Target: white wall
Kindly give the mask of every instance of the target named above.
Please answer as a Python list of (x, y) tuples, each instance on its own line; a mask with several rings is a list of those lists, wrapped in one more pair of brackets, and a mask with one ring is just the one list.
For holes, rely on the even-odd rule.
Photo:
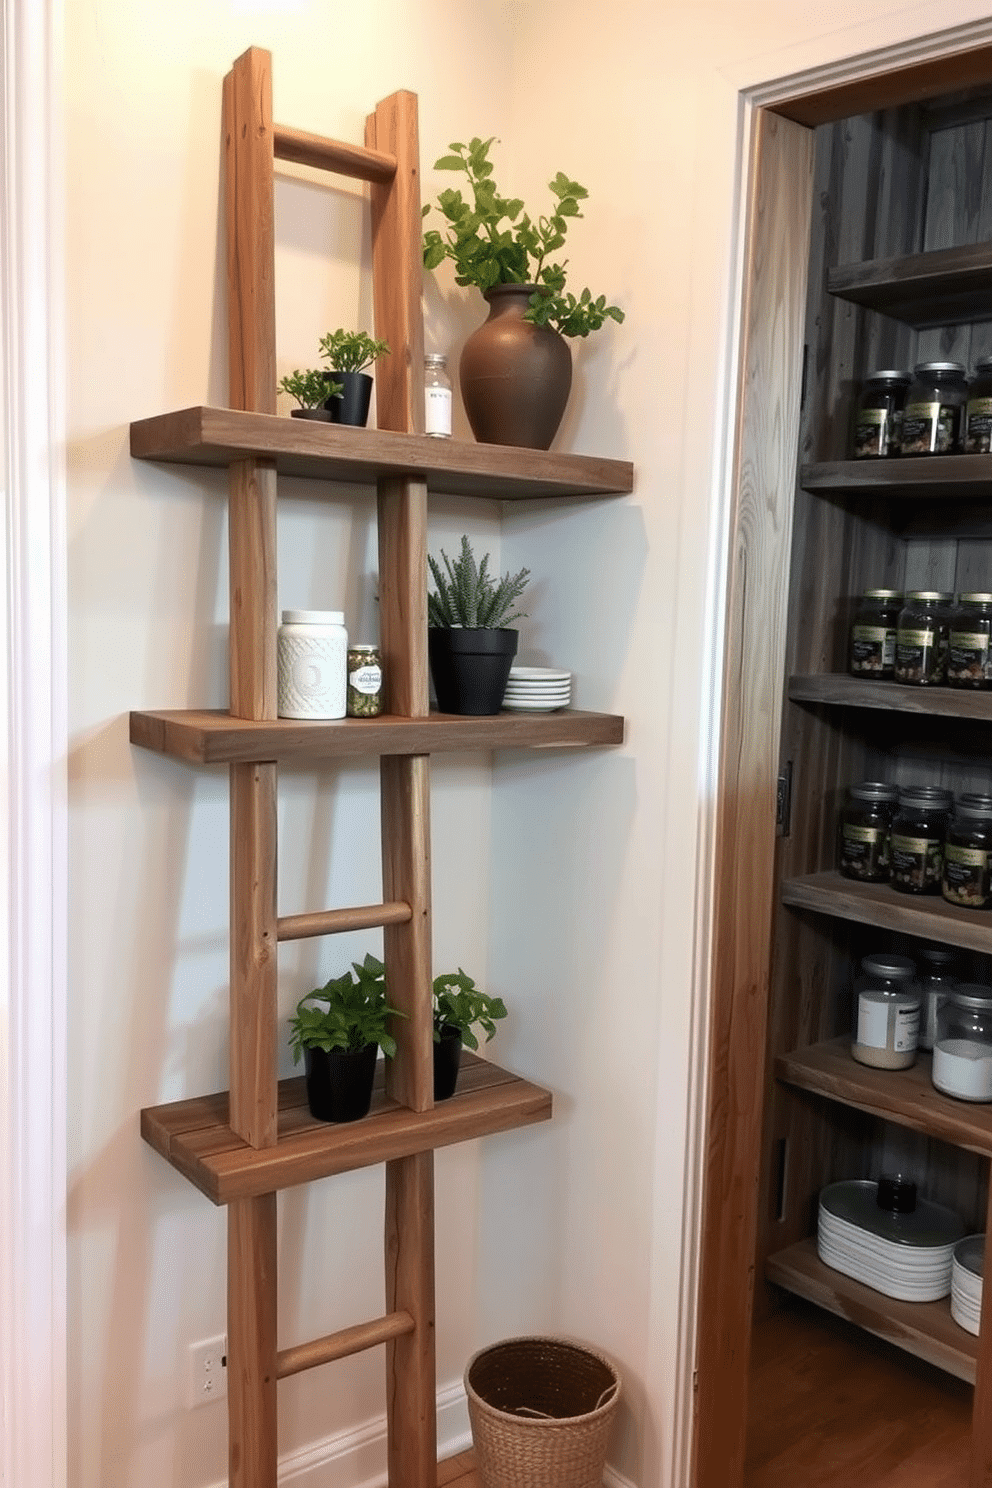
[[(516, 757), (489, 763), (455, 758), (434, 766), (435, 965), (465, 964), (513, 1004), (496, 1056), (556, 1091), (556, 1123), (438, 1155), (438, 1353), (441, 1384), (458, 1380), (471, 1349), (491, 1338), (540, 1327), (576, 1333), (614, 1352), (627, 1386), (617, 1465), (644, 1488), (671, 1482), (690, 1078), (700, 1005), (693, 1001), (700, 847), (706, 833), (711, 666), (716, 646), (711, 562), (720, 522), (721, 381), (733, 272), (739, 88), (928, 30), (932, 9), (894, 4), (864, 20), (860, 0), (805, 10), (783, 0), (697, 0), (692, 7), (622, 0), (606, 14), (587, 0), (480, 0), (439, 9), (416, 0), (373, 0), (359, 8), (278, 0), (74, 0), (67, 8), (67, 235), (71, 745), (70, 1268), (70, 1479), (76, 1488), (195, 1488), (225, 1475), (224, 1411), (184, 1408), (187, 1344), (224, 1328), (224, 1218), (138, 1140), (139, 1107), (226, 1084), (227, 811), (224, 773), (188, 771), (128, 747), (128, 708), (224, 704), (226, 591), (223, 477), (130, 461), (126, 427), (133, 417), (226, 397), (223, 252), (219, 214), (221, 75), (249, 43), (273, 49), (276, 119), (354, 140), (372, 103), (399, 86), (419, 92), (426, 196), (437, 182), (428, 167), (452, 137), (496, 133), (508, 186), (529, 198), (561, 167), (592, 191), (569, 253), (578, 276), (625, 305), (627, 322), (576, 348), (576, 389), (561, 443), (635, 460), (636, 496), (558, 514), (434, 503), (432, 546), (468, 531), (507, 565), (535, 572), (522, 655), (572, 666), (580, 705), (617, 709), (628, 717), (625, 749), (577, 758)], [(375, 1314), (381, 1305), (381, 1175), (367, 1172), (284, 1196), (281, 1211), (281, 1342), (289, 1343)], [(277, 194), (279, 372), (308, 363), (323, 329), (370, 320), (369, 242), (355, 188), (317, 186), (283, 172)], [(280, 900), (284, 912), (378, 895), (375, 771), (356, 767), (323, 779), (285, 772)], [(280, 527), (280, 604), (345, 605), (353, 631), (373, 626), (374, 544), (369, 493), (348, 491), (319, 504), (286, 499)], [(377, 1354), (281, 1384), (281, 1451), (288, 1455), (374, 1419), (383, 1407)], [(376, 940), (309, 944), (280, 958), (283, 1006)], [(479, 309), (445, 278), (426, 287), (427, 345), (457, 347)], [(948, 0), (943, 23), (980, 16), (983, 5)], [(307, 1482), (352, 1482), (319, 1465), (319, 1450)]]

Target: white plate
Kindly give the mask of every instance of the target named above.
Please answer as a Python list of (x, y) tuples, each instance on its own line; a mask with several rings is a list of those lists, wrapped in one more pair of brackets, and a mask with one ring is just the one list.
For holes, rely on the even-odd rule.
[(555, 682), (570, 681), (571, 675), (570, 671), (565, 671), (546, 668), (522, 666), (512, 666), (509, 674), (511, 679), (535, 682)]
[(572, 694), (569, 688), (552, 690), (548, 689), (514, 689), (509, 687), (505, 689), (505, 696), (516, 697), (526, 700), (559, 700), (566, 699)]
[(503, 699), (503, 709), (511, 711), (541, 711), (546, 712), (557, 711), (568, 706), (568, 700), (558, 701), (538, 701)]

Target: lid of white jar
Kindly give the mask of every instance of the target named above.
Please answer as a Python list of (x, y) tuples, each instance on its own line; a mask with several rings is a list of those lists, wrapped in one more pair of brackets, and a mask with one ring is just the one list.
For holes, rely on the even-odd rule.
[(287, 609), (282, 611), (282, 623), (286, 624), (335, 625), (344, 625), (344, 611), (334, 611), (293, 609)]

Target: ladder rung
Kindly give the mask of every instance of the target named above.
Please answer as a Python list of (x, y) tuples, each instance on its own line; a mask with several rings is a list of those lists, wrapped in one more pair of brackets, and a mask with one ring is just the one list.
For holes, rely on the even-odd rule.
[(275, 157), (319, 169), (372, 182), (390, 182), (396, 174), (396, 159), (392, 155), (276, 124), (273, 128)]
[(280, 917), (277, 921), (277, 937), (279, 941), (300, 939), (409, 922), (412, 913), (409, 903), (399, 901)]
[(349, 1356), (414, 1331), (415, 1324), (412, 1316), (407, 1311), (396, 1311), (374, 1321), (344, 1329), (304, 1344), (277, 1351), (277, 1378), (283, 1378), (335, 1360)]

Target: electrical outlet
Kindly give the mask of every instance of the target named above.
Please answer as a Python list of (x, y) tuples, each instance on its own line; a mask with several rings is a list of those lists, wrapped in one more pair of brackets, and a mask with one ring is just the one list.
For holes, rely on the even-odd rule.
[(226, 1335), (218, 1335), (190, 1345), (187, 1402), (190, 1409), (227, 1397), (227, 1344)]

